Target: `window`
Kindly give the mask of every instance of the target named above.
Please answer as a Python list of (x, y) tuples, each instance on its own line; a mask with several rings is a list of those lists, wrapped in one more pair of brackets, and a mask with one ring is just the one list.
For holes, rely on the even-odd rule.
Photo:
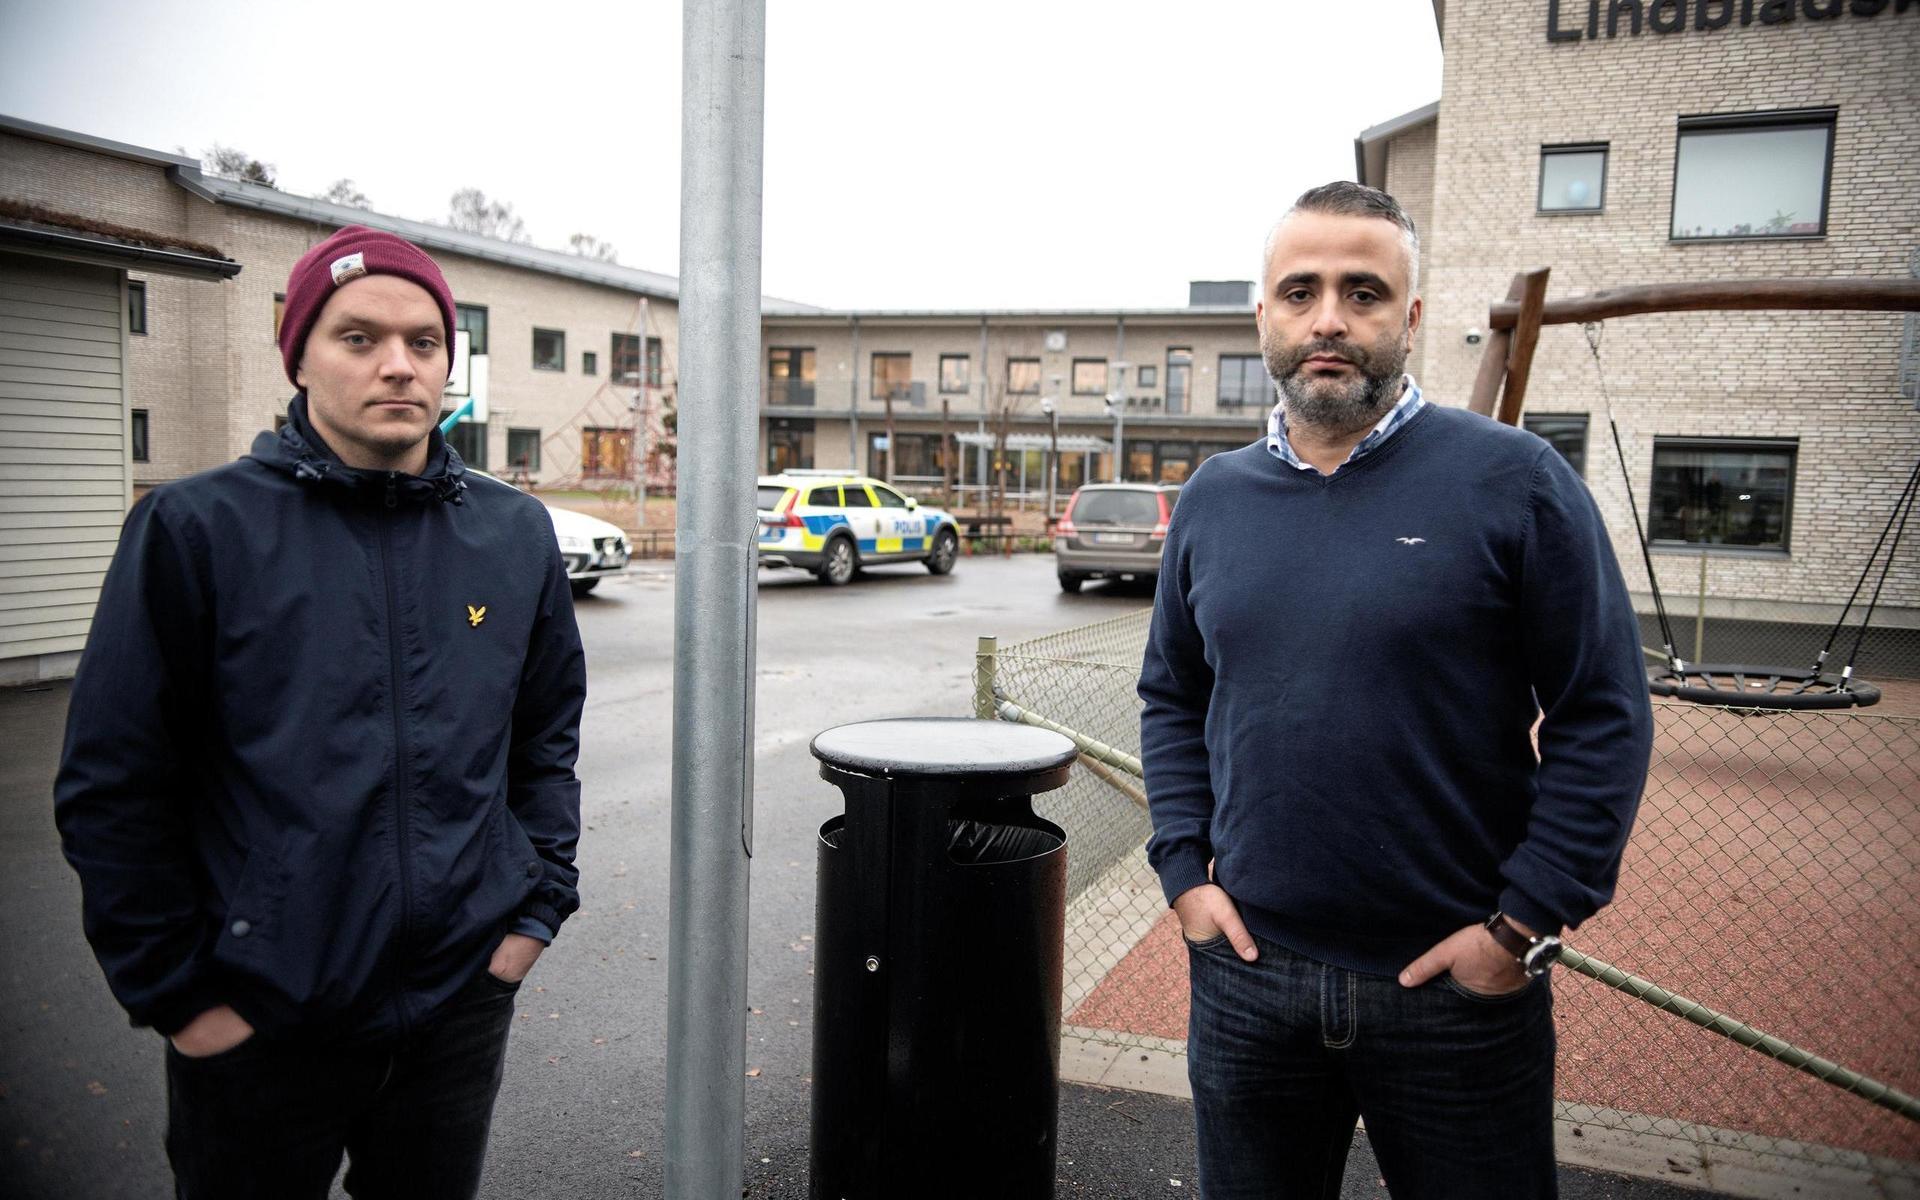
[(583, 351), (581, 357), (581, 370), (584, 375), (592, 376), (597, 374), (597, 353), (593, 351)]
[(1672, 206), (1671, 237), (1675, 240), (1824, 236), (1835, 117), (1833, 109), (1795, 113), (1683, 118), (1679, 126)]
[(534, 370), (555, 371), (564, 371), (565, 355), (565, 334), (560, 331), (535, 328), (532, 332), (532, 365)]
[(814, 467), (815, 420), (808, 418), (785, 418), (775, 417), (768, 420), (768, 472), (774, 474), (790, 469), (805, 469)]
[(815, 402), (816, 362), (815, 349), (808, 347), (772, 347), (769, 352), (768, 387), (768, 403), (775, 405), (795, 405), (812, 406)]
[(1007, 394), (1014, 395), (1037, 394), (1040, 389), (1041, 361), (1037, 358), (1010, 358), (1007, 363)]
[(870, 485), (870, 489), (877, 500), (879, 508), (907, 508), (906, 498), (893, 489), (882, 485)]
[(470, 336), (470, 353), (474, 355), (488, 355), (488, 310), (485, 306), (455, 304), (456, 331), (466, 331)]
[(1657, 543), (1787, 551), (1797, 444), (1796, 440), (1657, 438), (1654, 445), (1651, 501), (1649, 507), (1649, 537)]
[(1074, 359), (1072, 365), (1071, 390), (1074, 395), (1104, 395), (1107, 390), (1108, 367), (1105, 359)]
[(939, 390), (943, 393), (965, 393), (970, 385), (970, 358), (966, 355), (942, 354), (939, 360)]
[(1168, 415), (1185, 413), (1190, 386), (1192, 366), (1192, 348), (1173, 347), (1168, 349), (1165, 410)]
[(1158, 366), (1153, 364), (1146, 364), (1139, 367), (1137, 383), (1140, 388), (1153, 388), (1158, 386)]
[(467, 466), (483, 470), (488, 469), (487, 450), (487, 423), (462, 420), (446, 436), (446, 442)]
[(539, 429), (509, 428), (507, 435), (507, 456), (509, 468), (516, 472), (534, 473), (540, 470), (541, 435)]
[(629, 428), (601, 427), (588, 427), (582, 429), (582, 473), (587, 477), (623, 479), (630, 477), (633, 442), (633, 430)]
[(611, 366), (611, 379), (615, 384), (639, 384), (641, 346), (639, 335), (615, 332), (611, 336), (610, 362)]
[(871, 397), (875, 400), (890, 399), (897, 402), (907, 400), (911, 393), (911, 355), (906, 353), (885, 353), (877, 352), (872, 355), (871, 370)]
[(1606, 144), (1542, 146), (1537, 210), (1541, 212), (1600, 212), (1604, 206), (1604, 193), (1608, 148)]
[(131, 413), (130, 432), (130, 447), (131, 461), (142, 463), (150, 461), (149, 454), (149, 409), (132, 409)]
[(843, 507), (851, 508), (862, 507), (870, 508), (874, 506), (865, 487), (851, 484), (842, 484), (842, 501)]
[(646, 386), (653, 388), (663, 387), (663, 344), (661, 338), (650, 336), (646, 338), (645, 352), (646, 358)]
[(1219, 389), (1217, 407), (1223, 410), (1241, 409), (1249, 406), (1267, 408), (1274, 402), (1273, 386), (1267, 374), (1264, 362), (1260, 355), (1221, 355), (1219, 361)]
[(1563, 455), (1577, 473), (1584, 477), (1588, 419), (1587, 414), (1562, 414), (1528, 413), (1523, 415), (1523, 427), (1544, 439)]
[(146, 282), (129, 280), (127, 284), (128, 328), (130, 334), (145, 336), (148, 332)]
[(868, 473), (886, 479), (891, 465), (891, 478), (898, 479), (936, 481), (944, 478), (943, 438), (937, 433), (895, 433), (893, 444), (896, 450), (892, 456), (884, 447), (885, 434), (869, 435)]
[(841, 502), (840, 488), (838, 484), (815, 487), (809, 491), (806, 503), (810, 506), (819, 507), (839, 507)]
[(273, 309), (273, 333), (277, 343), (284, 316), (286, 297), (284, 293), (275, 293)]

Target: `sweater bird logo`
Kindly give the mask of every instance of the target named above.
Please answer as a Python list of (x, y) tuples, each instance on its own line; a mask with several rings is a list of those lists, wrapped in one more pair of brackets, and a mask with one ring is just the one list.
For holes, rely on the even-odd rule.
[(1422, 544), (1427, 540), (1420, 537), (1409, 537), (1403, 536), (1395, 539), (1400, 544), (1411, 546)]
[(467, 605), (467, 617), (471, 627), (477, 628), (484, 620), (487, 610), (486, 606), (479, 606)]

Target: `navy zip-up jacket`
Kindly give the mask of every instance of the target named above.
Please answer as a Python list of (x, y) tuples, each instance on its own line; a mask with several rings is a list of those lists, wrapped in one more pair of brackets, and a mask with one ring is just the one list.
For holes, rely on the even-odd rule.
[[(1210, 458), (1184, 488), (1169, 531), (1139, 693), (1144, 702), (1141, 743), (1154, 832), (1148, 853), (1169, 901), (1214, 875), (1253, 932), (1326, 964), (1392, 976), (1444, 937), (1500, 908), (1543, 934), (1578, 925), (1610, 900), (1649, 764), (1653, 726), (1636, 622), (1603, 522), (1580, 478), (1542, 439), (1463, 411), (1430, 404), (1371, 453), (1326, 477), (1279, 463), (1262, 443)], [(1538, 756), (1528, 733), (1539, 717)]]
[(397, 1036), (429, 1017), (481, 969), (506, 932), (552, 936), (577, 905), (578, 782), (573, 769), (585, 689), (583, 656), (554, 529), (540, 502), (498, 481), (470, 476), (435, 431), (423, 476), (348, 469), (315, 436), (298, 395), (280, 433), (262, 433), (238, 462), (156, 488), (129, 511), (74, 683), (54, 808), (66, 856), (81, 878), (85, 930), (114, 993), (134, 1022), (170, 1035), (206, 1009), (228, 1003), (261, 1033), (358, 1040)]

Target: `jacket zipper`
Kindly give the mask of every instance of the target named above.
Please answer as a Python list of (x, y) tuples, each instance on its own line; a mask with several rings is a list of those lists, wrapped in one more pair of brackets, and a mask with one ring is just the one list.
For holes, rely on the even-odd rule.
[(394, 760), (393, 789), (401, 899), (399, 934), (394, 951), (396, 988), (394, 1002), (399, 1030), (404, 1036), (410, 1024), (404, 998), (404, 974), (411, 934), (412, 887), (410, 861), (410, 818), (406, 777), (409, 757), (404, 725), (401, 659), (399, 641), (399, 617), (393, 575), (393, 559), (391, 549), (391, 527), (397, 503), (397, 474), (388, 472), (384, 500), (386, 512), (381, 519), (379, 540), (387, 613), (387, 635), (390, 663), (390, 704), (394, 726)]

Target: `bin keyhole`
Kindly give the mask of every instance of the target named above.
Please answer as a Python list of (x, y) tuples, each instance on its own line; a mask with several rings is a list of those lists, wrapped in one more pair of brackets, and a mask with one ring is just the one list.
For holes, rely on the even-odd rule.
[(870, 973), (879, 971), (880, 961), (877, 956), (868, 956), (865, 961), (866, 968)]

